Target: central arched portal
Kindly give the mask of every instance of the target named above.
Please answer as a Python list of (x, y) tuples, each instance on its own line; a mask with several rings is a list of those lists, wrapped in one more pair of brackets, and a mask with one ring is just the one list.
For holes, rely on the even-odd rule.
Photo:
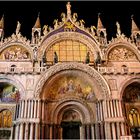
[[(108, 87), (105, 81), (95, 69), (91, 68), (87, 65), (80, 64), (76, 63), (69, 63), (65, 64), (59, 64), (55, 65), (53, 69), (49, 69), (49, 70), (43, 77), (40, 81), (37, 87), (36, 92), (37, 94), (40, 91), (39, 97), (43, 102), (42, 108), (42, 112), (41, 112), (43, 116), (41, 121), (42, 121), (43, 126), (41, 131), (43, 132), (41, 138), (44, 139), (92, 139), (93, 137), (97, 139), (104, 138), (104, 129), (101, 124), (97, 124), (99, 116), (101, 120), (101, 113), (99, 113), (103, 111), (103, 105), (102, 100), (107, 97), (106, 93), (109, 92)], [(100, 136), (100, 129), (103, 132)]]

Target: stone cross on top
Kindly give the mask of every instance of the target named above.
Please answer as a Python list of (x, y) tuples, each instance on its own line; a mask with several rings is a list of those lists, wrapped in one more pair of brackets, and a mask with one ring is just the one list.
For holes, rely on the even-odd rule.
[(71, 6), (69, 1), (66, 6), (67, 10), (67, 17), (70, 17), (71, 15)]

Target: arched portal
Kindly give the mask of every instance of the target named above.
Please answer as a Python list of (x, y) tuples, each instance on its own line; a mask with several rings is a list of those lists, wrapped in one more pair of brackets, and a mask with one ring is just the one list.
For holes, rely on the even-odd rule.
[(140, 83), (138, 82), (134, 82), (130, 84), (125, 88), (123, 95), (123, 104), (124, 114), (126, 118), (127, 122), (127, 130), (129, 134), (131, 134), (134, 139), (140, 139)]
[[(41, 138), (51, 139), (74, 138), (78, 138), (85, 139), (83, 138), (90, 139), (94, 136), (91, 135), (96, 135), (96, 139), (101, 138), (97, 136), (100, 132), (98, 131), (99, 127), (98, 125), (95, 125), (97, 121), (97, 102), (106, 98), (109, 94), (109, 90), (107, 85), (103, 77), (94, 69), (85, 64), (71, 63), (66, 63), (64, 64), (56, 64), (52, 69), (48, 69), (47, 74), (44, 73), (42, 79), (40, 79), (36, 88), (36, 97), (43, 99), (42, 110), (42, 123), (45, 123), (41, 131), (43, 132)], [(72, 133), (79, 133), (74, 137), (70, 137), (70, 135), (64, 135), (64, 127), (66, 127), (67, 131), (71, 131), (70, 126), (74, 127), (75, 131)], [(76, 114), (77, 118), (74, 122), (70, 120), (67, 122), (64, 121), (67, 114), (70, 119), (73, 115), (71, 114)], [(92, 132), (97, 130), (97, 133)]]

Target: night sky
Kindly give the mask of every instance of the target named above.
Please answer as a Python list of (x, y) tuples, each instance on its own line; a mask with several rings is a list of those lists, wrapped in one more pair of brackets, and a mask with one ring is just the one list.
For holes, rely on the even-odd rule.
[[(82, 19), (85, 21), (85, 25), (86, 27), (90, 27), (92, 25), (96, 26), (97, 24), (97, 19), (98, 13), (101, 13), (101, 18), (104, 26), (107, 30), (108, 38), (109, 39), (116, 36), (116, 22), (117, 20), (120, 24), (122, 32), (127, 36), (130, 36), (131, 30), (131, 17), (132, 13), (134, 15), (134, 19), (139, 28), (140, 26), (140, 1), (87, 1), (71, 1), (71, 7), (72, 13), (76, 12), (78, 15), (78, 20)], [(0, 16), (1, 18), (4, 13), (5, 23), (5, 37), (7, 37), (14, 33), (17, 25), (17, 21), (20, 21), (21, 25), (21, 30), (20, 30), (23, 36), (26, 36), (29, 40), (31, 37), (31, 31), (33, 26), (34, 26), (38, 13), (40, 12), (40, 18), (42, 27), (46, 24), (53, 27), (53, 23), (54, 19), (59, 19), (59, 21), (61, 21), (61, 17), (60, 16), (62, 12), (66, 12), (66, 7), (67, 1), (8, 1), (0, 1)]]

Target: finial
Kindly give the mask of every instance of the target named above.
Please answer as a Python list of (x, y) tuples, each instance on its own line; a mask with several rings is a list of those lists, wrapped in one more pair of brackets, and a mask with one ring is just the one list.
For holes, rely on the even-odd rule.
[(133, 19), (134, 15), (131, 15), (131, 19)]
[(40, 17), (40, 12), (38, 12), (38, 17)]
[(67, 17), (70, 17), (71, 15), (71, 6), (69, 1), (66, 6), (67, 10)]
[(119, 35), (121, 35), (121, 31), (119, 22), (117, 20), (116, 24), (117, 28), (117, 35), (121, 36)]
[(40, 11), (38, 14), (38, 16), (36, 20), (35, 24), (33, 28), (41, 28), (40, 19), (39, 15), (40, 17)]
[(98, 17), (100, 17), (101, 13), (98, 13)]

